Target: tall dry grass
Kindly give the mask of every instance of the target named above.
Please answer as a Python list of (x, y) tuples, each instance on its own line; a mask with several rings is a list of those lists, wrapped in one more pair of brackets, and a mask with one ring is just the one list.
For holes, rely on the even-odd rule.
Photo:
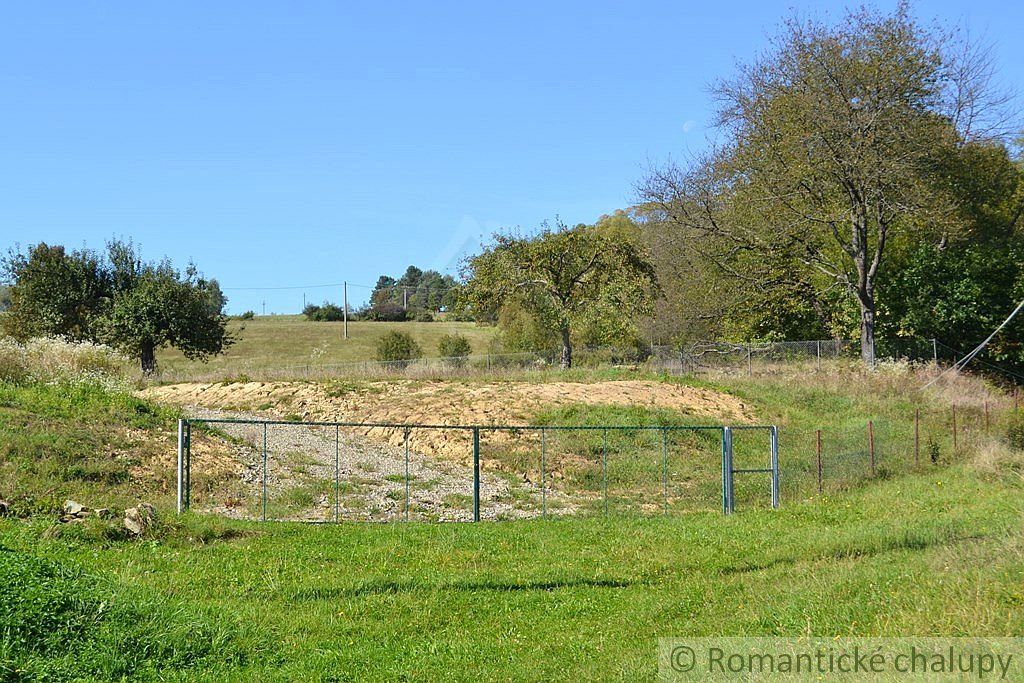
[(57, 338), (36, 338), (22, 344), (11, 339), (0, 339), (0, 381), (17, 384), (67, 382), (74, 383), (86, 382), (103, 384), (112, 388), (125, 386), (130, 375), (131, 362), (127, 357), (107, 346), (88, 342), (72, 342)]

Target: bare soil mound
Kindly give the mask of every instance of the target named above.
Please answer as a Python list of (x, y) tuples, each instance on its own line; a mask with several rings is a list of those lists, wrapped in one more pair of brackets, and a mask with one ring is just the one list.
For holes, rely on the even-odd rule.
[[(714, 390), (646, 380), (529, 383), (521, 382), (499, 382), (475, 384), (441, 381), (399, 380), (395, 381), (314, 383), (306, 382), (191, 383), (152, 387), (141, 392), (144, 397), (172, 404), (224, 410), (241, 410), (275, 417), (294, 416), (305, 420), (388, 423), (422, 423), (444, 425), (490, 424), (523, 425), (540, 409), (573, 404), (637, 406), (674, 410), (682, 414), (729, 423), (751, 422), (753, 418), (749, 407), (737, 398)], [(422, 443), (422, 452), (463, 460), (469, 453), (463, 440), (438, 430), (436, 443)], [(381, 442), (398, 446), (404, 437), (400, 429), (368, 428), (364, 434)]]

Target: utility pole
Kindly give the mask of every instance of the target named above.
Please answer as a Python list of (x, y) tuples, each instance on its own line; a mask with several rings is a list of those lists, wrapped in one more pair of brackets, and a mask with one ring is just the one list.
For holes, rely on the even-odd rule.
[(263, 300), (262, 303), (262, 315), (266, 316), (266, 311), (265, 300)]
[(306, 305), (306, 295), (304, 291), (303, 293), (303, 311), (305, 311)]
[(404, 288), (403, 289), (403, 308), (408, 311), (408, 288), (406, 287)]
[(347, 340), (348, 338), (348, 310), (347, 287), (347, 280), (343, 284), (343, 308), (344, 330), (344, 339)]

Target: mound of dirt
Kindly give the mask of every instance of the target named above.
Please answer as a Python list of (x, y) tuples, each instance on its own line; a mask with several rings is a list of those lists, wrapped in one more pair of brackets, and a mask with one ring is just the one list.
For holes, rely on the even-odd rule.
[[(358, 383), (258, 382), (232, 383), (192, 383), (151, 387), (141, 393), (146, 398), (182, 406), (249, 411), (275, 417), (296, 416), (306, 420), (387, 423), (421, 423), (443, 425), (491, 424), (526, 425), (531, 415), (541, 409), (573, 404), (637, 406), (675, 410), (683, 414), (729, 423), (751, 422), (753, 417), (747, 405), (735, 397), (709, 389), (643, 380), (608, 381), (591, 383), (553, 382), (544, 383), (502, 382), (475, 384), (442, 381), (430, 382), (401, 380)], [(465, 457), (467, 450), (462, 438), (438, 431), (436, 443), (424, 445), (428, 451), (458, 459)], [(368, 428), (365, 433), (371, 438), (394, 445), (401, 443), (403, 435), (400, 429)]]

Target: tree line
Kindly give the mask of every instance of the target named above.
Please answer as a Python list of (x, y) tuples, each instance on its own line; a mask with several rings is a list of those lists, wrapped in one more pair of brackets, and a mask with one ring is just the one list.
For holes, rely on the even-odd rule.
[[(384, 322), (414, 321), (432, 322), (436, 315), (443, 312), (449, 314), (448, 319), (460, 319), (455, 308), (457, 283), (454, 277), (432, 270), (423, 270), (411, 264), (398, 279), (384, 274), (379, 277), (366, 305), (347, 312), (348, 319)], [(341, 321), (347, 316), (344, 307), (326, 300), (323, 304), (307, 304), (303, 310), (304, 317), (313, 321)]]
[[(839, 22), (788, 20), (762, 55), (714, 85), (719, 142), (702, 155), (652, 168), (638, 184), (636, 205), (590, 226), (543, 228), (530, 240), (501, 233), (481, 255), (468, 259), (465, 302), (477, 315), (497, 320), (512, 344), (560, 335), (564, 365), (571, 363), (571, 341), (603, 340), (626, 345), (644, 339), (679, 345), (702, 339), (769, 340), (858, 337), (867, 364), (909, 338), (932, 337), (968, 347), (982, 340), (1024, 297), (1024, 242), (1021, 238), (1024, 180), (1018, 145), (1010, 142), (1016, 121), (1012, 98), (997, 87), (991, 54), (946, 29), (923, 26), (903, 3), (889, 15), (867, 7), (849, 12)], [(990, 357), (1024, 367), (1024, 320), (1016, 321), (991, 347)]]

